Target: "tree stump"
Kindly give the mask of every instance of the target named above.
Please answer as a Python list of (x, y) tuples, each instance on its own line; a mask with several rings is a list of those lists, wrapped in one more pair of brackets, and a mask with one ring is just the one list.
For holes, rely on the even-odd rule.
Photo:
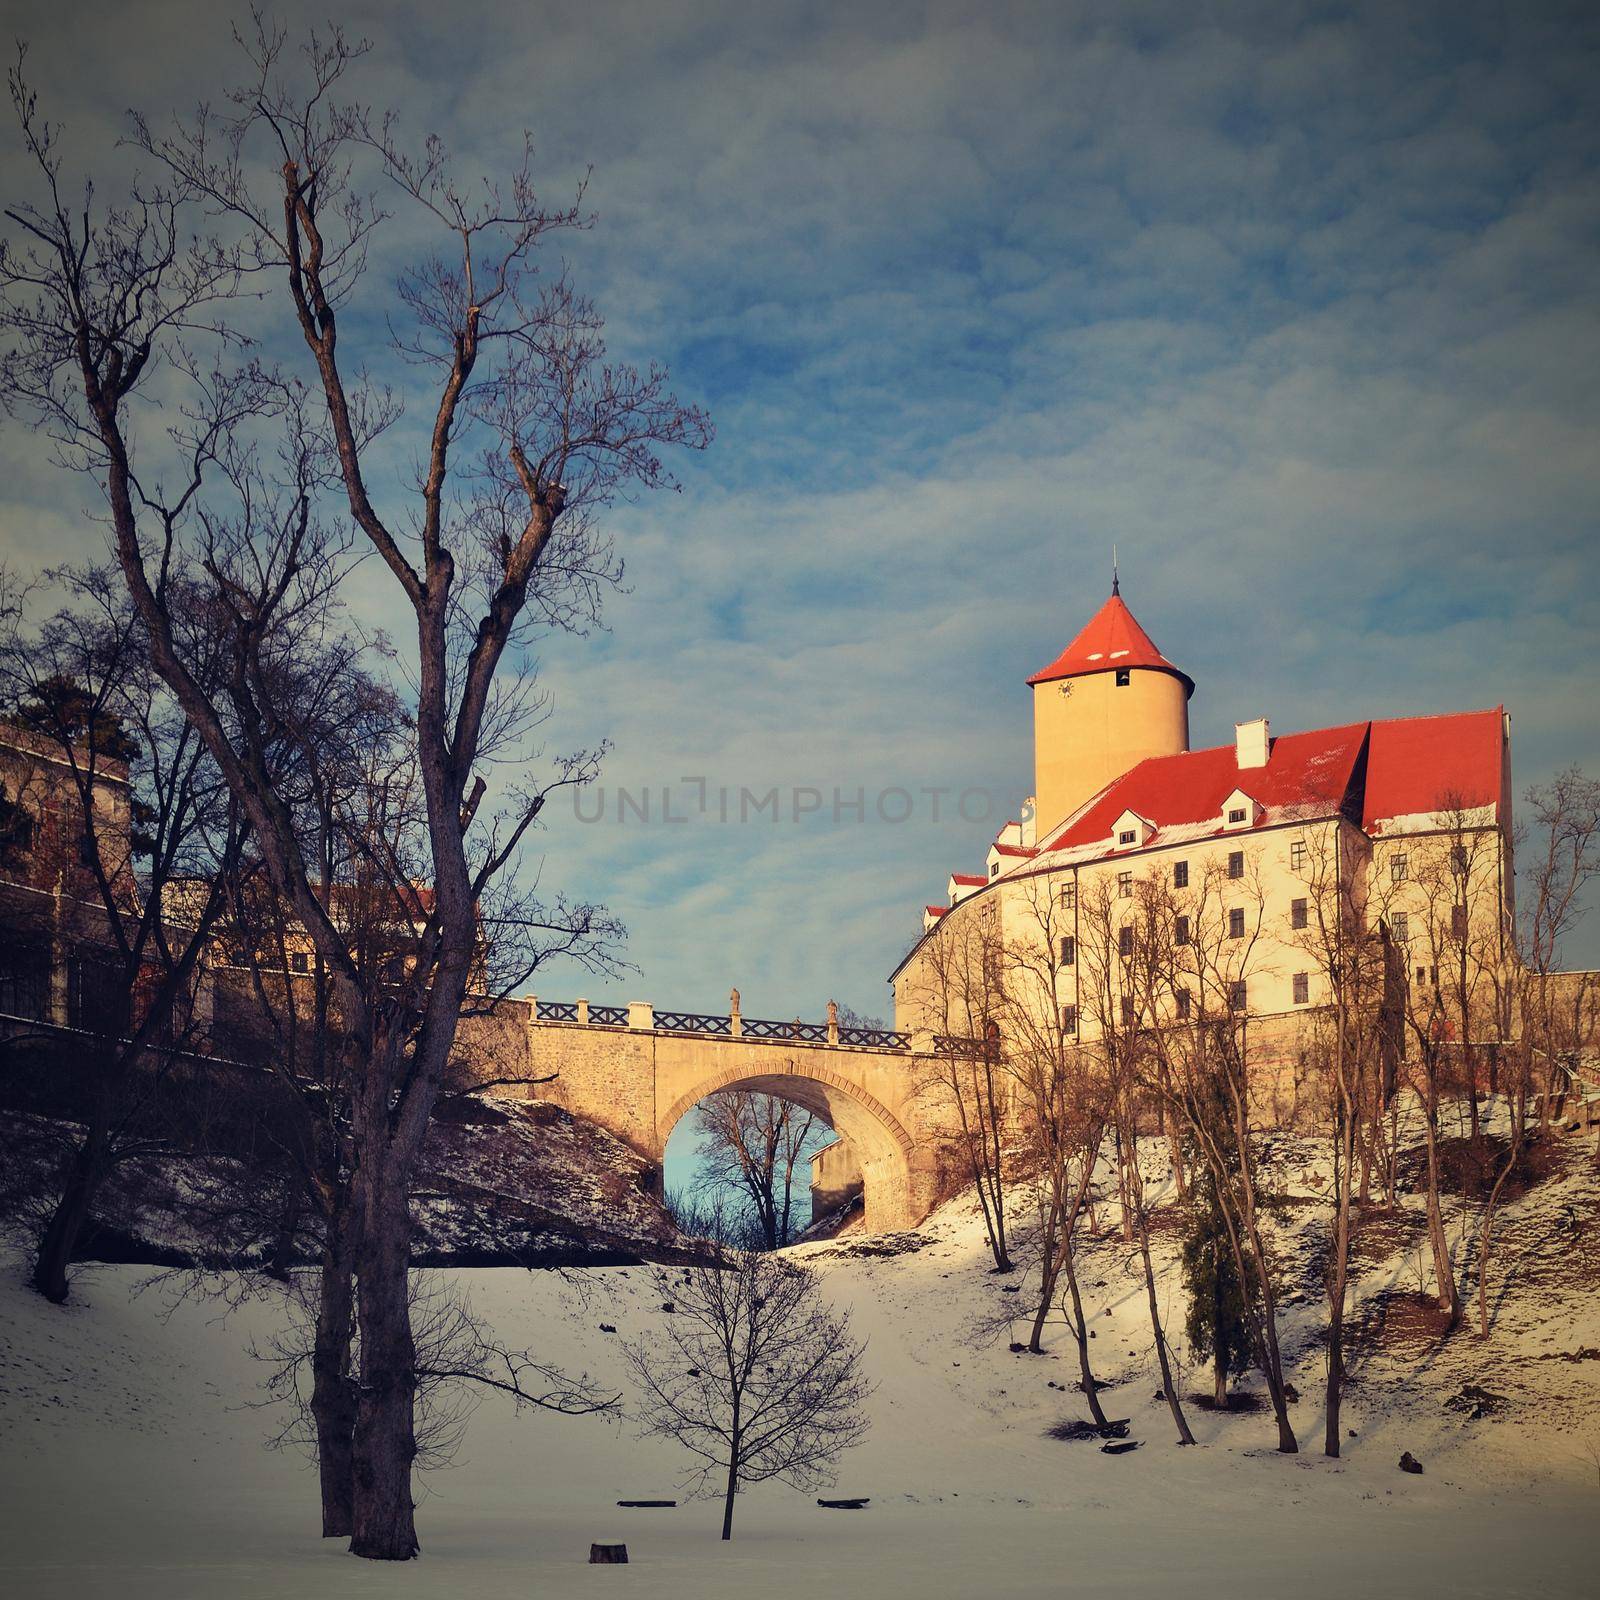
[(626, 1545), (622, 1543), (591, 1543), (589, 1564), (629, 1564), (629, 1559)]

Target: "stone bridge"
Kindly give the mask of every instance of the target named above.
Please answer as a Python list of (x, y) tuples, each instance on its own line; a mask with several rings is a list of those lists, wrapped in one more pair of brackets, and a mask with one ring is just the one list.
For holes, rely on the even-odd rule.
[(607, 1128), (659, 1163), (675, 1125), (705, 1096), (735, 1087), (775, 1095), (812, 1111), (840, 1135), (813, 1163), (814, 1201), (824, 1207), (860, 1189), (869, 1230), (914, 1227), (937, 1198), (940, 1121), (934, 1113), (932, 1040), (881, 1030), (841, 1027), (831, 1004), (827, 1023), (743, 1018), (735, 990), (728, 1015), (665, 1011), (641, 1002), (617, 1007), (525, 997), (528, 1065), (535, 1075), (555, 1074), (533, 1092)]

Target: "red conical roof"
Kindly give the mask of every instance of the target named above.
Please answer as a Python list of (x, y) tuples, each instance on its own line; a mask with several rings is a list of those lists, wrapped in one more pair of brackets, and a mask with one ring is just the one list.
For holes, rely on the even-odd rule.
[(1185, 684), (1186, 694), (1192, 696), (1194, 681), (1164, 657), (1133, 616), (1114, 585), (1113, 593), (1092, 619), (1051, 664), (1027, 680), (1030, 686), (1076, 676), (1132, 667), (1167, 672)]

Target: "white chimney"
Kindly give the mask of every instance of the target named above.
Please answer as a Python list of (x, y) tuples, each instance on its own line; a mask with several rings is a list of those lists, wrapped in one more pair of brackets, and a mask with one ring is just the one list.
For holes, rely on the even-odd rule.
[(1270, 752), (1269, 721), (1264, 717), (1236, 724), (1236, 760), (1238, 769), (1261, 768), (1267, 766)]

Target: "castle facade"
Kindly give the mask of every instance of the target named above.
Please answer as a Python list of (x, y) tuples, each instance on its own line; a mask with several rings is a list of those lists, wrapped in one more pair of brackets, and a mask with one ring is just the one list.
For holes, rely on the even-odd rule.
[(893, 975), (897, 1028), (956, 1039), (1058, 1030), (1063, 1040), (1091, 1042), (1111, 1031), (1225, 1017), (1253, 1028), (1272, 1111), (1292, 1116), (1302, 1095), (1311, 1019), (1326, 1014), (1358, 951), (1379, 949), (1398, 1052), (1419, 1027), (1469, 1053), (1509, 1036), (1506, 996), (1513, 905), (1510, 726), (1503, 707), (1445, 715), (1350, 723), (1306, 732), (1274, 733), (1265, 717), (1237, 723), (1232, 744), (1191, 750), (1187, 709), (1195, 682), (1165, 657), (1133, 616), (1115, 584), (1110, 598), (1057, 658), (1032, 677), (1036, 792), (993, 842), (981, 871), (951, 874), (944, 903), (924, 907), (922, 935)]

